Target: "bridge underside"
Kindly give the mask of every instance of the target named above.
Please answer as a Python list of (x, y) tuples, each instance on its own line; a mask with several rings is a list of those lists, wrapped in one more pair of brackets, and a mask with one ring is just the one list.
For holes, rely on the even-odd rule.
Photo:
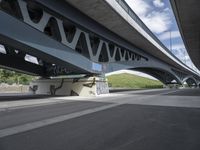
[(160, 81), (164, 84), (172, 84), (170, 83), (182, 84), (179, 78), (173, 74), (169, 72), (168, 72), (165, 70), (153, 68), (138, 68), (134, 69), (134, 70), (142, 72), (150, 75), (154, 77)]
[[(5, 53), (0, 53), (0, 66), (6, 68), (34, 75), (42, 76), (46, 78), (56, 76), (74, 74), (98, 75), (123, 69), (132, 69), (147, 73), (155, 77), (165, 84), (169, 84), (175, 80), (177, 84), (182, 84), (183, 79), (192, 73), (183, 69), (176, 68), (149, 54), (144, 52), (143, 50), (128, 42), (122, 42), (116, 43), (116, 42), (101, 36), (96, 33), (91, 31), (90, 28), (85, 28), (80, 25), (75, 23), (68, 18), (66, 18), (64, 14), (59, 14), (52, 10), (48, 7), (39, 3), (39, 2), (19, 0), (13, 1), (2, 0), (0, 3), (0, 17), (1, 21), (0, 26), (0, 44), (4, 45), (5, 49)], [(25, 55), (30, 55), (36, 58), (38, 63), (32, 63), (25, 60)], [(115, 37), (118, 36), (101, 26), (100, 25), (102, 31), (107, 32)], [(98, 23), (91, 21), (92, 25), (99, 27)], [(71, 17), (76, 18), (72, 12)], [(76, 17), (80, 20), (80, 15)], [(74, 11), (78, 11), (75, 8)], [(80, 13), (74, 13), (77, 15)]]
[(172, 7), (178, 23), (180, 30), (189, 55), (190, 55), (191, 59), (197, 68), (200, 69), (200, 15), (199, 11), (200, 5), (200, 1), (196, 0), (182, 0), (184, 1), (178, 0), (171, 0)]

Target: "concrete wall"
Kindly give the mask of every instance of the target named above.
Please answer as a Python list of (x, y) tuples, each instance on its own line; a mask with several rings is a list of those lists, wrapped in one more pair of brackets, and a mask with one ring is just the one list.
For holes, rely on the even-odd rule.
[(80, 78), (70, 79), (40, 79), (35, 81), (30, 84), (30, 92), (32, 92), (34, 94), (56, 95), (60, 95), (77, 96), (97, 96), (97, 95), (109, 93), (108, 86), (107, 82), (105, 78), (95, 77), (87, 77), (89, 78), (84, 78), (78, 79)]

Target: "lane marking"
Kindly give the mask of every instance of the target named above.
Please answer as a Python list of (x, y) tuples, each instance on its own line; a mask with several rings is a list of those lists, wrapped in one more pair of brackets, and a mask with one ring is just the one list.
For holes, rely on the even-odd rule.
[(75, 102), (71, 100), (62, 100), (52, 99), (55, 101), (45, 101), (41, 103), (32, 103), (20, 105), (10, 106), (6, 106), (10, 104), (5, 105), (5, 104), (2, 106), (0, 106), (0, 112), (3, 112), (13, 110), (23, 109), (30, 108), (38, 107), (43, 106), (48, 106), (58, 104), (66, 103)]
[[(104, 106), (96, 107), (98, 108), (93, 108), (77, 112), (69, 114), (56, 117), (42, 120), (28, 123), (21, 125), (0, 130), (0, 138), (1, 138), (12, 135), (17, 134), (31, 130), (42, 127), (53, 124), (69, 120), (75, 118), (79, 117), (93, 113), (101, 111), (115, 107), (125, 104), (133, 100), (127, 99), (129, 100), (123, 100), (119, 102), (120, 101), (113, 103), (115, 104), (109, 104)], [(172, 93), (177, 91), (172, 91), (170, 92), (165, 92), (154, 95), (146, 96), (140, 99), (147, 99), (151, 97), (155, 97), (158, 95), (163, 94), (167, 94)], [(129, 96), (131, 95), (124, 97), (119, 97), (116, 99), (125, 98), (129, 98), (134, 96)], [(135, 96), (137, 96), (136, 94)], [(113, 100), (112, 102), (114, 102)]]
[(66, 121), (70, 119), (76, 118), (82, 116), (93, 113), (104, 110), (115, 107), (120, 105), (122, 104), (112, 104), (108, 105), (96, 108), (84, 110), (84, 111), (77, 112), (66, 115), (64, 115), (52, 118), (39, 121), (28, 123), (26, 124), (13, 127), (0, 130), (0, 138), (20, 133), (31, 130), (45, 126), (61, 122)]
[[(101, 99), (109, 98), (109, 100), (113, 99), (120, 96), (127, 96), (127, 93), (123, 93), (124, 92), (120, 93), (113, 93), (102, 95), (95, 97), (79, 97), (75, 96), (71, 97), (65, 96), (67, 97), (56, 97), (50, 98), (52, 97), (47, 98), (50, 100), (45, 100), (45, 99), (41, 102), (40, 100), (38, 103), (38, 100), (29, 100), (28, 102), (19, 100), (21, 101), (7, 102), (0, 102), (0, 112), (6, 111), (9, 110), (13, 110), (27, 108), (31, 108), (41, 106), (45, 106), (57, 104), (62, 103), (67, 103), (67, 101), (96, 101), (105, 102), (108, 100), (103, 100)], [(169, 90), (167, 89), (150, 89), (148, 90), (130, 91), (130, 92), (134, 94), (135, 92), (139, 92), (140, 93), (145, 92), (160, 91)]]

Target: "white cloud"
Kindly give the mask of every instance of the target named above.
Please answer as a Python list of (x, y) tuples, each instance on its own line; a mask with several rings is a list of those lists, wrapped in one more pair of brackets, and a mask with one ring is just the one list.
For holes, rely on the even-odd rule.
[(171, 36), (172, 39), (173, 38), (180, 38), (181, 36), (180, 37), (180, 32), (178, 31), (165, 31), (165, 32), (159, 35), (159, 39), (162, 40), (169, 40)]
[(160, 7), (158, 8), (163, 7), (164, 7), (165, 4), (163, 4), (165, 3), (160, 0), (153, 0), (153, 3), (155, 7)]
[(173, 45), (173, 51), (174, 55), (178, 58), (189, 67), (191, 68), (200, 74), (200, 71), (195, 67), (188, 54), (185, 48), (184, 44), (180, 43), (178, 44)]
[(176, 43), (178, 44), (173, 44), (172, 47), (172, 49), (177, 49), (177, 50), (181, 49), (185, 49), (185, 47), (183, 43)]
[[(172, 23), (170, 11), (170, 9), (166, 7), (166, 8), (160, 10), (156, 10), (152, 7), (148, 1), (142, 0), (126, 0), (126, 1), (133, 10), (141, 19), (151, 31), (157, 34), (159, 34), (169, 29)], [(155, 0), (157, 1), (159, 0)]]
[(172, 23), (172, 21), (168, 12), (165, 11), (161, 12), (156, 11), (152, 11), (150, 14), (144, 17), (142, 17), (142, 19), (146, 25), (146, 26), (150, 28), (151, 31), (157, 34), (159, 34), (169, 29)]
[(190, 58), (185, 48), (184, 44), (178, 43), (180, 44), (177, 44), (173, 45), (173, 54), (178, 58), (184, 63), (191, 68), (192, 68), (193, 63), (192, 63)]
[(144, 16), (151, 10), (152, 10), (151, 6), (143, 0), (126, 0), (127, 4), (131, 7), (138, 16)]

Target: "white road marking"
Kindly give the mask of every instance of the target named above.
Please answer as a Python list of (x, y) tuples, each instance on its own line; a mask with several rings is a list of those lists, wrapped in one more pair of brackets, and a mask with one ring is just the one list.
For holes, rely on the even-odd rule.
[[(0, 130), (0, 138), (8, 136), (15, 134), (17, 134), (31, 130), (42, 127), (53, 124), (69, 120), (70, 119), (76, 118), (79, 117), (93, 113), (101, 111), (115, 107), (125, 104), (126, 104), (133, 100), (128, 99), (128, 100), (115, 101), (115, 103), (114, 104), (110, 104), (103, 106), (98, 107), (85, 110), (82, 111), (69, 114), (56, 117), (42, 120), (40, 121), (32, 122), (21, 125)], [(142, 98), (140, 99), (149, 99), (147, 98), (158, 96), (156, 95), (147, 95), (149, 96), (145, 96)], [(165, 92), (158, 94), (167, 94), (176, 92), (177, 91), (173, 91), (169, 92)], [(128, 96), (125, 97), (125, 98), (129, 98), (134, 96), (130, 95)], [(123, 96), (116, 99), (119, 99), (124, 98)], [(138, 94), (137, 96), (139, 96)]]
[(39, 121), (28, 123), (26, 123), (26, 124), (13, 127), (0, 130), (0, 138), (11, 135), (16, 134), (27, 131), (35, 129), (41, 127), (57, 123), (68, 120), (74, 118), (89, 114), (104, 110), (121, 105), (122, 104), (112, 104), (108, 105), (91, 109), (89, 109), (82, 111), (73, 113), (66, 115), (64, 115), (52, 118)]

